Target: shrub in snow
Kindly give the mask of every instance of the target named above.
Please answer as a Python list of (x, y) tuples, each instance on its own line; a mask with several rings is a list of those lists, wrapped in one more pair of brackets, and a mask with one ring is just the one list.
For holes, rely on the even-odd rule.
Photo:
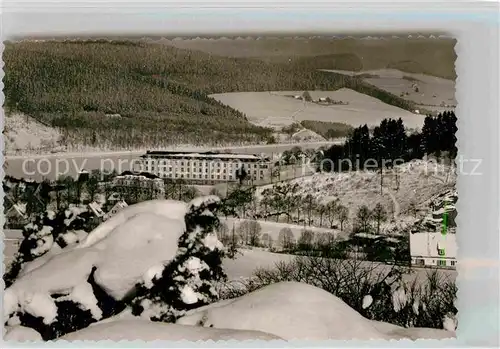
[[(29, 299), (23, 303), (23, 306), (12, 316), (7, 320), (7, 324), (20, 324), (25, 327), (34, 329), (39, 333), (44, 340), (51, 340), (67, 333), (75, 331), (88, 326), (93, 323), (116, 314), (125, 308), (125, 304), (112, 298), (95, 282), (94, 277), (95, 268), (93, 268), (91, 273), (86, 282), (75, 286), (70, 290), (58, 293), (47, 294), (45, 293), (36, 293), (28, 295)], [(9, 291), (5, 294), (11, 294)]]
[(164, 266), (154, 267), (145, 277), (144, 281), (137, 286), (137, 291), (131, 303), (134, 314), (149, 318), (156, 321), (173, 322), (187, 310), (199, 307), (210, 303), (217, 299), (218, 295), (213, 282), (225, 280), (226, 276), (222, 268), (222, 260), (225, 255), (225, 251), (216, 234), (221, 222), (215, 215), (220, 201), (215, 197), (197, 199), (191, 203), (185, 216), (186, 229), (179, 239), (177, 254), (173, 260)]
[(23, 227), (23, 234), (24, 238), (9, 270), (4, 276), (4, 281), (7, 287), (12, 284), (26, 262), (29, 262), (45, 254), (52, 248), (55, 243), (62, 248), (77, 242), (90, 231), (96, 227), (98, 223), (86, 206), (78, 205), (71, 205), (71, 206), (57, 213), (51, 210), (47, 210), (39, 215), (35, 216), (31, 222)]
[(304, 282), (321, 288), (340, 298), (352, 308), (368, 319), (382, 321), (405, 327), (421, 327), (441, 329), (448, 329), (452, 327), (457, 310), (454, 304), (457, 290), (455, 283), (445, 277), (439, 277), (439, 271), (435, 270), (427, 274), (424, 280), (415, 277), (412, 281), (405, 281), (402, 276), (411, 271), (405, 268), (393, 267), (389, 270), (385, 264), (356, 260), (345, 260), (329, 258), (303, 257), (297, 257), (289, 262), (279, 262), (273, 269), (258, 269), (250, 279), (226, 284), (220, 288), (220, 298), (227, 299), (238, 297), (271, 284), (284, 281), (295, 281)]

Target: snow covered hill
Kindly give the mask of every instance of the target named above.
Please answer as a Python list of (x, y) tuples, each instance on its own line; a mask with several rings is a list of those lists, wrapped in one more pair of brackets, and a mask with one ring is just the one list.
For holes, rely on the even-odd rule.
[(7, 340), (90, 340), (109, 339), (113, 340), (156, 339), (180, 340), (275, 339), (392, 339), (421, 337), (436, 338), (454, 337), (453, 332), (431, 329), (405, 329), (400, 327), (368, 320), (331, 293), (305, 283), (283, 282), (272, 284), (237, 298), (217, 302), (216, 284), (221, 281), (222, 269), (223, 247), (216, 236), (218, 197), (209, 196), (195, 199), (188, 204), (174, 201), (158, 200), (130, 206), (91, 232), (86, 239), (62, 248), (55, 244), (47, 253), (24, 266), (17, 279), (4, 293), (4, 315)]
[[(360, 206), (365, 205), (372, 210), (380, 202), (391, 216), (399, 215), (397, 222), (403, 224), (405, 219), (404, 214), (408, 213), (412, 206), (418, 206), (454, 186), (456, 182), (456, 175), (449, 166), (426, 160), (413, 160), (409, 162), (384, 171), (382, 193), (380, 183), (380, 173), (372, 171), (354, 171), (342, 173), (332, 172), (319, 173), (291, 181), (292, 185), (296, 183), (300, 186), (299, 195), (305, 196), (311, 194), (319, 203), (327, 203), (335, 199), (339, 199), (340, 203), (349, 208), (350, 219), (354, 218)], [(262, 188), (257, 194), (258, 196), (266, 188)], [(318, 227), (319, 217), (315, 223)], [(413, 223), (411, 219), (405, 223)]]

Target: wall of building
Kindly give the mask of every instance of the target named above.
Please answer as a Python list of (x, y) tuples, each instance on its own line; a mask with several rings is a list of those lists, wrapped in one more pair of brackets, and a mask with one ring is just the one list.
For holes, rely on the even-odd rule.
[(170, 157), (155, 157), (147, 156), (143, 157), (141, 170), (154, 174), (161, 178), (190, 180), (195, 181), (199, 184), (211, 184), (223, 182), (235, 182), (239, 180), (236, 174), (237, 170), (243, 167), (247, 173), (249, 180), (263, 180), (270, 175), (270, 167), (268, 163), (264, 163), (257, 158), (251, 158), (247, 155), (248, 159), (244, 157), (238, 160), (237, 154), (233, 154), (234, 158), (222, 158), (218, 159), (213, 156), (209, 158), (190, 157), (184, 158)]
[(425, 267), (443, 267), (452, 268), (456, 267), (457, 262), (456, 258), (443, 258), (434, 256), (432, 257), (416, 256), (412, 256), (411, 263), (413, 266), (420, 267), (418, 266)]
[(419, 266), (448, 267), (455, 267), (456, 263), (457, 250), (456, 239), (456, 234), (449, 233), (444, 235), (436, 232), (421, 232), (410, 234), (410, 252), (412, 265)]

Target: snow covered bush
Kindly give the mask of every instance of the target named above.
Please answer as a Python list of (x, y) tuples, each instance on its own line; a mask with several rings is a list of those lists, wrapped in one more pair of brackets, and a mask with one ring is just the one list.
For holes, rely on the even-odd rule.
[(43, 340), (51, 340), (66, 334), (86, 327), (93, 323), (116, 314), (123, 310), (126, 306), (123, 302), (115, 300), (111, 297), (95, 282), (94, 277), (95, 268), (93, 268), (91, 273), (86, 282), (76, 286), (70, 291), (63, 291), (60, 293), (53, 293), (49, 296), (41, 293), (37, 293), (30, 295), (29, 305), (25, 306), (7, 321), (8, 325), (19, 324), (25, 327), (34, 329), (40, 334)]
[(215, 196), (211, 198), (192, 201), (185, 216), (186, 231), (180, 237), (176, 256), (171, 262), (163, 266), (155, 268), (149, 272), (144, 281), (137, 286), (137, 292), (131, 303), (134, 314), (143, 316), (155, 321), (174, 322), (178, 317), (183, 315), (185, 311), (205, 305), (217, 300), (218, 295), (213, 282), (225, 280), (226, 276), (222, 268), (222, 260), (226, 254), (222, 244), (217, 237), (217, 231), (221, 223), (216, 215), (219, 202)]
[(228, 283), (219, 289), (221, 299), (231, 299), (249, 293), (268, 285), (285, 281), (293, 281), (304, 282), (323, 289), (340, 298), (352, 308), (368, 319), (387, 322), (404, 327), (422, 327), (442, 329), (455, 321), (457, 310), (454, 304), (457, 290), (455, 283), (445, 277), (440, 277), (437, 270), (427, 273), (424, 279), (416, 277), (411, 281), (405, 280), (404, 276), (411, 275), (411, 269), (393, 266), (389, 268), (386, 264), (355, 260), (345, 260), (329, 258), (303, 257), (295, 257), (291, 262), (278, 262), (273, 269), (258, 269), (252, 278)]
[(99, 222), (95, 218), (85, 205), (71, 205), (66, 209), (56, 212), (48, 210), (34, 217), (32, 221), (23, 227), (23, 234), (24, 238), (10, 268), (4, 275), (4, 281), (7, 287), (11, 285), (19, 273), (25, 263), (29, 262), (43, 255), (52, 249), (55, 243), (62, 248), (76, 243), (83, 239), (87, 234), (97, 226)]
[[(173, 321), (186, 310), (210, 303), (218, 297), (212, 283), (225, 278), (221, 263), (226, 251), (215, 235), (219, 224), (216, 214), (219, 202), (217, 197), (196, 198), (191, 203), (169, 200), (155, 200), (130, 206), (86, 235), (84, 240), (62, 249), (56, 242), (49, 252), (25, 264), (12, 284), (4, 291), (4, 314), (5, 324), (10, 327), (18, 325), (34, 329), (47, 341), (115, 315), (130, 305), (134, 314), (160, 321)], [(78, 214), (66, 216), (65, 226), (76, 227)], [(36, 230), (41, 239), (54, 231), (46, 228), (43, 234)]]

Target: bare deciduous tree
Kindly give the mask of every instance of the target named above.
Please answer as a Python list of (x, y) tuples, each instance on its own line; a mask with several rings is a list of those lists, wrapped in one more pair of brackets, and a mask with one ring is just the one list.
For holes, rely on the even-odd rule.
[(338, 199), (330, 201), (326, 206), (328, 220), (330, 224), (330, 227), (333, 227), (336, 217), (339, 204), (339, 200)]
[(372, 212), (372, 217), (376, 220), (377, 224), (377, 234), (381, 233), (380, 232), (380, 226), (381, 222), (385, 222), (387, 219), (387, 213), (385, 209), (380, 202), (376, 205)]
[(294, 238), (293, 233), (291, 229), (287, 227), (288, 228), (283, 228), (279, 233), (279, 235), (278, 240), (283, 249), (290, 249), (292, 246), (294, 242)]
[(344, 225), (347, 220), (348, 220), (349, 216), (349, 211), (347, 207), (342, 205), (340, 205), (337, 210), (337, 216), (340, 223), (341, 232), (342, 230), (343, 232)]
[(371, 227), (370, 225), (372, 217), (372, 213), (369, 208), (365, 205), (362, 205), (358, 210), (356, 217), (356, 224), (357, 230), (363, 232), (367, 232), (369, 231)]
[(261, 225), (257, 221), (253, 220), (245, 220), (240, 224), (239, 229), (240, 235), (243, 242), (251, 246), (258, 246), (260, 241), (260, 237), (262, 229)]

